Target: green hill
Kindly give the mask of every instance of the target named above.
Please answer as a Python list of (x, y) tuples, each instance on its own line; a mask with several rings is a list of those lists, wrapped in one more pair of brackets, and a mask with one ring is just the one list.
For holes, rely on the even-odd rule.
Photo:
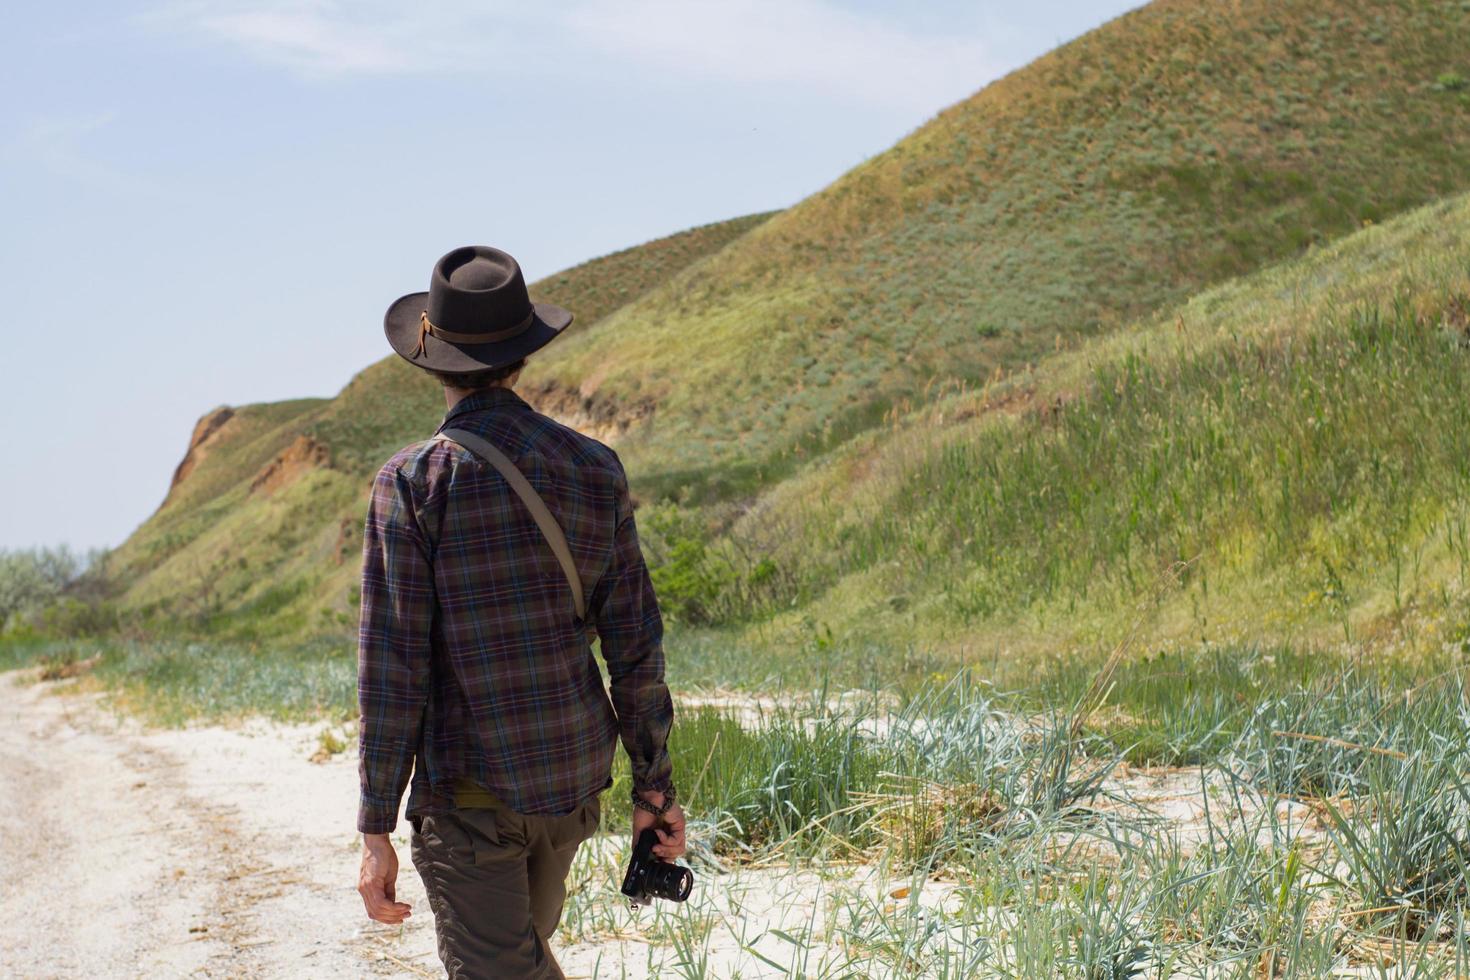
[[(743, 624), (744, 640), (786, 646), (943, 650), (985, 660), (1113, 642), (1141, 618), (1153, 644), (1239, 648), (1270, 639), (1359, 640), (1436, 649), (1449, 642), (1470, 651), (1470, 195), (1460, 195), (1356, 233), (1297, 260), (1239, 279), (995, 384), (935, 396), (929, 405), (848, 443), (755, 501), (727, 533), (709, 543), (693, 535), (659, 567), (664, 605), (691, 618)], [(666, 505), (643, 518), (654, 525), (678, 514)]]
[(1203, 3), (1162, 0), (1125, 15), (1001, 79), (761, 228), (559, 348), (536, 366), (541, 375), (614, 404), (656, 408), (645, 427), (618, 447), (647, 490), (696, 500), (743, 495), (788, 473), (791, 462), (921, 400), (935, 378), (978, 382), (1114, 328), (1220, 280), (1244, 273), (1470, 184), (1470, 104), (1465, 91), (1470, 14), (1458, 0)]
[[(947, 110), (906, 139), (784, 213), (711, 227), (608, 258), (538, 284), (537, 293), (579, 312), (579, 328), (532, 360), (524, 386), (532, 403), (617, 444), (649, 513), (647, 541), (673, 609), (687, 620), (857, 624), (879, 600), (891, 615), (950, 645), (1017, 617), (1129, 595), (1151, 576), (1132, 564), (1127, 589), (1111, 581), (1115, 559), (1156, 561), (1160, 540), (1137, 532), (1138, 551), (1031, 538), (1045, 513), (1011, 495), (988, 503), (954, 490), (980, 472), (1030, 396), (965, 402), (975, 419), (938, 458), (959, 468), (935, 476), (928, 448), (941, 391), (962, 388), (1020, 392), (1053, 384), (1064, 402), (1092, 391), (1078, 360), (1160, 330), (1150, 318), (1199, 292), (1470, 185), (1469, 10), (1459, 1), (1198, 4), (1159, 0), (1062, 47)], [(442, 412), (434, 385), (392, 357), (362, 372), (335, 400), (241, 409), (190, 454), (199, 457), (166, 504), (117, 554), (110, 568), (127, 604), (234, 631), (290, 633), (349, 624), (365, 479), (384, 457), (429, 430)], [(1106, 484), (1056, 482), (1085, 472), (1046, 471), (1048, 491), (1110, 507), (1129, 473), (1113, 471)], [(1192, 539), (1182, 530), (1205, 509), (1160, 518), (1139, 501), (1129, 513), (1134, 526), (1175, 528), (1181, 555)], [(874, 440), (894, 429), (919, 436), (897, 450)], [(876, 511), (851, 504), (861, 489), (889, 505)], [(935, 605), (934, 589), (958, 576), (949, 605)], [(1107, 583), (1080, 591), (1078, 583), (1100, 573)], [(857, 479), (871, 464), (888, 482)], [(1257, 492), (1234, 484), (1241, 508)], [(920, 576), (903, 586), (903, 562)]]
[[(352, 618), (349, 597), (359, 548), (365, 480), (391, 453), (431, 431), (443, 413), (443, 393), (421, 372), (392, 355), (360, 372), (335, 398), (215, 409), (199, 421), (165, 502), (108, 560), (108, 576), (122, 588), (123, 606), (200, 627), (287, 634), (342, 626)], [(532, 284), (533, 296), (568, 306), (578, 317), (570, 331), (584, 330), (680, 270), (698, 262), (769, 218), (769, 212), (703, 226), (596, 259)]]

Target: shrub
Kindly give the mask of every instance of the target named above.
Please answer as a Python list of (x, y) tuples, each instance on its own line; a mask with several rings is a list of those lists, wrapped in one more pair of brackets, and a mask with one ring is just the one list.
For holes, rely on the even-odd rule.
[(693, 518), (677, 510), (667, 509), (650, 513), (646, 524), (653, 533), (645, 539), (652, 556), (650, 574), (663, 614), (671, 620), (692, 625), (708, 625), (720, 619), (730, 603), (736, 581), (735, 572), (728, 563), (718, 559), (711, 553), (701, 529)]
[(105, 582), (98, 572), (104, 553), (96, 550), (79, 556), (66, 545), (19, 550), (0, 550), (0, 631), (7, 634), (49, 632), (68, 636), (110, 628), (116, 625), (116, 611), (105, 607)]
[(1449, 92), (1463, 91), (1470, 86), (1470, 80), (1456, 71), (1447, 71), (1438, 76), (1433, 87), (1436, 91)]

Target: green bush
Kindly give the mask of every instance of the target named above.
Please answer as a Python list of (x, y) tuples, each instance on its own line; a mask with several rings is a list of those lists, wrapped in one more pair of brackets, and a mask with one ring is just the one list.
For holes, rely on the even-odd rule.
[(122, 625), (123, 619), (117, 607), (109, 602), (87, 602), (72, 596), (62, 596), (40, 612), (37, 618), (37, 629), (40, 634), (62, 638), (93, 637), (113, 633)]
[(102, 571), (104, 552), (97, 550), (79, 556), (63, 544), (59, 547), (0, 551), (0, 633), (9, 638), (32, 636), (75, 637), (113, 631), (119, 626), (118, 610), (107, 601), (108, 586)]
[(1434, 85), (1435, 90), (1452, 92), (1465, 90), (1470, 84), (1470, 80), (1456, 71), (1447, 71), (1438, 76)]
[(8, 623), (12, 617), (36, 611), (59, 597), (65, 587), (79, 575), (81, 562), (65, 545), (57, 548), (42, 548), (0, 551), (0, 628)]
[(650, 563), (650, 573), (662, 612), (672, 621), (693, 625), (709, 625), (728, 613), (736, 575), (728, 562), (721, 561), (712, 554), (706, 542), (707, 536), (692, 517), (671, 507), (649, 513), (646, 524), (654, 533), (645, 539), (654, 555)]

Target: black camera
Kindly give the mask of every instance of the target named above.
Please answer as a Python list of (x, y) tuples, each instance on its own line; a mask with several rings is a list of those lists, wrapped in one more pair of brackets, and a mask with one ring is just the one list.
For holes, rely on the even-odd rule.
[(689, 868), (657, 860), (651, 850), (659, 841), (652, 827), (642, 831), (634, 847), (630, 863), (621, 890), (633, 906), (646, 905), (652, 897), (678, 902), (686, 901), (692, 891), (693, 873)]

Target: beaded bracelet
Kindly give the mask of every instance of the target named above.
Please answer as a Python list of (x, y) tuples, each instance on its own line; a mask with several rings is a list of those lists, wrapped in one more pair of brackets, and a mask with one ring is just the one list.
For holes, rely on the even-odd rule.
[(662, 807), (657, 807), (643, 798), (636, 789), (632, 790), (632, 801), (635, 806), (643, 809), (658, 817), (665, 814), (675, 802), (676, 794), (675, 788), (672, 784), (662, 791), (665, 797)]

